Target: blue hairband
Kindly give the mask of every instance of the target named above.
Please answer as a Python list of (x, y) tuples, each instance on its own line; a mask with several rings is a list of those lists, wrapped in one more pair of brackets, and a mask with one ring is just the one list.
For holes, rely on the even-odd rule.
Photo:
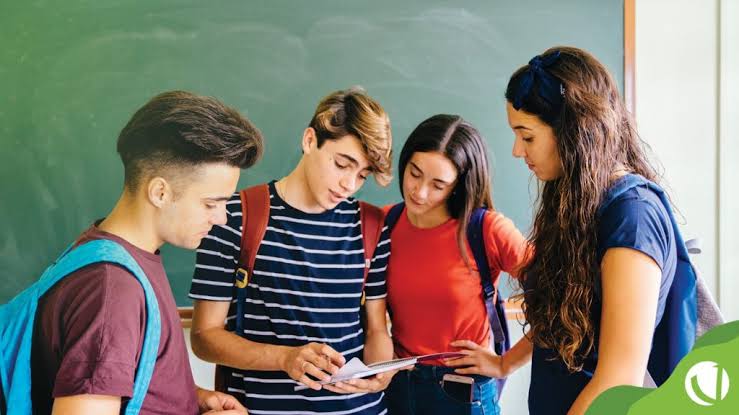
[(522, 108), (524, 99), (530, 94), (535, 80), (537, 80), (539, 85), (538, 92), (542, 99), (548, 102), (555, 109), (561, 105), (564, 92), (564, 87), (560, 80), (548, 72), (546, 68), (552, 65), (560, 58), (560, 51), (556, 51), (544, 57), (537, 55), (529, 61), (529, 66), (522, 75), (517, 93), (514, 98), (513, 105), (514, 109), (519, 110)]

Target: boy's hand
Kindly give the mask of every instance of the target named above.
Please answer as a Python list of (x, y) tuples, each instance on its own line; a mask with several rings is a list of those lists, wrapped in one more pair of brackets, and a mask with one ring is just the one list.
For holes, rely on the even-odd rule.
[(323, 385), (311, 379), (308, 375), (322, 381), (326, 381), (330, 380), (331, 376), (338, 372), (340, 367), (345, 364), (345, 358), (338, 352), (326, 344), (309, 343), (303, 346), (287, 348), (282, 360), (282, 370), (286, 372), (291, 378), (314, 390), (320, 390)]
[(395, 374), (402, 370), (412, 369), (415, 366), (412, 365), (396, 370), (380, 373), (368, 378), (358, 379), (352, 379), (336, 383), (332, 385), (323, 385), (324, 388), (335, 393), (343, 394), (366, 393), (374, 393), (386, 390)]
[(197, 388), (198, 405), (201, 413), (205, 414), (240, 415), (248, 415), (246, 408), (234, 397), (224, 393)]

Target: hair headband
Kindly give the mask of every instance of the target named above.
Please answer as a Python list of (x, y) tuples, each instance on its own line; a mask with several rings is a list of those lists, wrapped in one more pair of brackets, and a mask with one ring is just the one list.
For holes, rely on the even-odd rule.
[(535, 81), (538, 81), (538, 93), (540, 97), (550, 104), (553, 108), (557, 108), (561, 105), (564, 94), (564, 87), (561, 81), (556, 77), (548, 72), (546, 69), (558, 61), (561, 52), (557, 51), (546, 56), (537, 55), (528, 62), (529, 67), (523, 72), (518, 89), (513, 101), (513, 106), (516, 110), (520, 110), (523, 105), (523, 101), (531, 92)]

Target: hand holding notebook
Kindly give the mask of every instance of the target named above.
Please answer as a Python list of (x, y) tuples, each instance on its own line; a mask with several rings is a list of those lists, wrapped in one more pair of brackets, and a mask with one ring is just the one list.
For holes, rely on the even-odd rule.
[[(424, 362), (442, 359), (446, 359), (465, 356), (459, 352), (444, 352), (438, 353), (411, 357), (391, 360), (365, 365), (360, 359), (355, 357), (348, 362), (328, 381), (319, 382), (323, 385), (332, 384), (352, 379), (364, 378), (381, 373), (399, 369), (419, 363)], [(302, 384), (295, 387), (296, 391), (308, 388)]]

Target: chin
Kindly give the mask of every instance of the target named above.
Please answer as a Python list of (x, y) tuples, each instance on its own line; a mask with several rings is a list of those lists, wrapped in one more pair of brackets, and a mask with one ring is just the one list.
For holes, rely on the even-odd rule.
[(202, 240), (202, 238), (195, 238), (188, 241), (183, 241), (179, 243), (173, 245), (184, 249), (193, 250), (199, 247)]
[(330, 202), (324, 202), (326, 203), (321, 203), (320, 205), (323, 209), (327, 211), (335, 209), (341, 202), (335, 204)]
[(407, 211), (412, 214), (415, 215), (419, 216), (424, 214), (429, 210), (424, 208), (413, 205), (406, 202), (405, 206)]

